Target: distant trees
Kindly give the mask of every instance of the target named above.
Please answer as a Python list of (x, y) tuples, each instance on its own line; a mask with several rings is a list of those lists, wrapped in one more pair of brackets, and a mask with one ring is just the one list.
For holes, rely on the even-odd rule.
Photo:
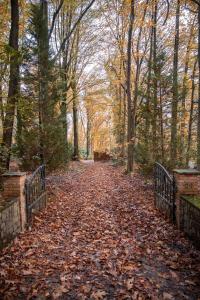
[[(77, 84), (76, 71), (78, 47), (78, 29), (82, 20), (96, 0), (86, 1), (72, 1), (74, 2), (62, 1), (49, 3), (45, 0), (41, 0), (38, 2), (34, 2), (30, 5), (23, 1), (25, 12), (23, 20), (19, 18), (19, 4), (17, 0), (11, 0), (8, 4), (8, 8), (11, 12), (11, 25), (9, 42), (3, 50), (5, 54), (5, 66), (8, 66), (7, 56), (9, 59), (9, 84), (2, 81), (2, 76), (0, 81), (1, 107), (1, 118), (3, 123), (2, 134), (1, 166), (5, 160), (3, 149), (6, 148), (6, 167), (8, 169), (11, 152), (18, 156), (22, 161), (24, 168), (34, 168), (35, 164), (46, 163), (49, 167), (53, 168), (66, 161), (69, 157), (69, 152), (67, 112), (70, 93), (73, 92), (73, 104), (74, 136), (74, 157), (78, 157), (79, 153), (78, 144), (78, 123)], [(1, 66), (1, 74), (3, 74), (4, 64), (2, 61)], [(23, 25), (20, 28), (19, 23)]]
[(112, 150), (115, 155), (127, 162), (127, 172), (134, 171), (134, 161), (146, 172), (150, 172), (156, 159), (171, 168), (178, 166), (186, 167), (191, 159), (200, 163), (200, 87), (199, 67), (200, 47), (200, 4), (198, 0), (188, 1), (145, 0), (139, 1), (106, 0), (58, 1), (49, 2), (45, 0), (33, 1), (29, 6), (26, 1), (22, 1), (23, 9), (19, 17), (19, 3), (15, 0), (9, 0), (6, 5), (0, 4), (0, 8), (3, 16), (0, 20), (0, 110), (2, 139), (1, 144), (1, 166), (8, 168), (10, 156), (14, 155), (20, 158), (25, 169), (34, 167), (43, 161), (52, 169), (64, 163), (70, 158), (78, 159), (83, 151), (88, 159), (94, 150)]
[[(145, 170), (150, 171), (156, 159), (171, 168), (178, 166), (186, 167), (190, 159), (195, 160), (199, 158), (199, 136), (198, 121), (199, 115), (197, 101), (198, 96), (196, 87), (197, 81), (198, 38), (197, 13), (200, 3), (196, 1), (184, 3), (178, 0), (169, 2), (162, 0), (153, 0), (151, 1), (135, 1), (135, 9), (132, 38), (130, 44), (130, 27), (127, 23), (121, 24), (121, 31), (126, 31), (126, 36), (122, 42), (131, 50), (131, 54), (124, 63), (127, 69), (131, 68), (131, 75), (129, 72), (125, 83), (120, 79), (127, 97), (126, 118), (127, 129), (126, 134), (128, 141), (130, 140), (130, 129), (132, 125), (135, 129), (134, 138), (134, 147), (130, 150), (129, 141), (127, 145), (127, 170), (132, 172), (132, 157)], [(122, 52), (114, 42), (115, 36), (112, 43), (116, 53), (108, 59), (113, 62), (108, 77), (111, 83), (111, 94), (113, 94), (113, 86), (115, 81), (119, 80), (120, 59)], [(127, 3), (118, 0), (116, 5), (110, 3), (109, 7), (117, 7), (121, 5), (120, 18), (127, 18), (131, 13), (131, 2)], [(131, 112), (135, 106), (136, 102), (135, 119), (130, 121)], [(112, 29), (113, 33), (115, 27), (113, 23)], [(113, 109), (114, 116), (117, 110)], [(106, 22), (110, 24), (111, 20)]]

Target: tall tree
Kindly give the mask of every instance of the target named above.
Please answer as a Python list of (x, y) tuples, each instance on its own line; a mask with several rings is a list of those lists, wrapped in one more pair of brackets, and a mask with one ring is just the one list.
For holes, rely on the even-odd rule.
[(199, 75), (198, 92), (198, 112), (197, 129), (197, 166), (199, 171), (200, 169), (200, 3), (198, 6), (198, 67)]
[(78, 84), (77, 73), (78, 56), (80, 37), (80, 26), (78, 26), (74, 36), (74, 48), (73, 57), (72, 76), (71, 82), (72, 94), (73, 116), (73, 130), (74, 140), (73, 138), (74, 144), (73, 160), (78, 160), (79, 158), (79, 145), (78, 126), (78, 101), (77, 82)]
[(132, 50), (132, 41), (133, 29), (135, 10), (135, 1), (131, 0), (131, 5), (129, 21), (128, 37), (127, 54), (127, 75), (126, 80), (127, 90), (128, 122), (127, 130), (128, 130), (127, 134), (128, 150), (128, 154), (127, 171), (128, 173), (133, 171), (134, 155), (134, 149), (135, 129), (135, 108), (133, 105), (132, 97), (131, 92), (132, 94), (131, 87), (131, 78)]
[(18, 44), (19, 36), (19, 5), (18, 0), (11, 0), (11, 24), (9, 40), (10, 62), (10, 72), (9, 81), (8, 96), (6, 108), (6, 113), (5, 118), (3, 124), (3, 144), (7, 147), (8, 153), (6, 163), (6, 167), (9, 168), (11, 145), (12, 147), (13, 126), (14, 122), (16, 105), (18, 100), (19, 94), (19, 51), (18, 53), (19, 48)]
[(192, 88), (191, 97), (190, 114), (189, 118), (188, 133), (187, 145), (186, 156), (186, 166), (188, 166), (190, 156), (190, 152), (192, 136), (192, 128), (193, 120), (194, 104), (195, 86), (195, 79), (197, 63), (197, 59), (194, 64), (192, 75)]
[[(150, 28), (150, 46), (148, 62), (148, 66), (147, 85), (147, 91), (146, 95), (147, 99), (146, 98), (145, 113), (145, 135), (144, 140), (145, 138), (145, 144), (147, 156), (148, 159), (150, 155), (149, 147), (150, 133), (150, 114), (151, 92), (152, 73), (152, 65), (153, 47), (153, 24)], [(153, 19), (154, 15), (152, 11), (152, 17), (151, 15), (152, 21), (152, 25), (153, 23)]]
[[(155, 0), (153, 18), (154, 23), (153, 28), (153, 73), (153, 107), (152, 126), (152, 131), (154, 139), (157, 139), (157, 119), (158, 115), (157, 111), (158, 101), (157, 97), (158, 91), (158, 81), (157, 62), (157, 13), (158, 7), (157, 0)], [(156, 160), (158, 156), (158, 143), (153, 143), (153, 156), (154, 160)]]
[(42, 164), (45, 160), (45, 145), (48, 138), (47, 134), (47, 130), (51, 115), (50, 111), (52, 108), (49, 102), (48, 94), (48, 90), (49, 72), (48, 73), (49, 65), (49, 50), (48, 27), (48, 5), (46, 0), (40, 0), (40, 16), (38, 32), (38, 60), (39, 66), (38, 64), (39, 74), (39, 114), (40, 136), (40, 155)]
[(177, 118), (178, 100), (179, 96), (178, 87), (178, 64), (179, 56), (178, 58), (179, 52), (179, 30), (180, 10), (180, 0), (177, 0), (176, 11), (176, 17), (175, 34), (174, 51), (173, 72), (173, 83), (172, 90), (173, 88), (172, 106), (171, 127), (171, 168), (175, 167), (177, 158)]
[(185, 62), (183, 78), (183, 84), (181, 98), (181, 113), (180, 132), (180, 144), (179, 148), (180, 158), (180, 162), (183, 164), (187, 161), (185, 160), (186, 156), (185, 138), (186, 114), (186, 101), (188, 93), (188, 79), (189, 65), (190, 59), (191, 47), (193, 42), (194, 36), (194, 26), (196, 18), (196, 15), (193, 19), (191, 26), (190, 32), (189, 34), (189, 38), (187, 46), (185, 58)]

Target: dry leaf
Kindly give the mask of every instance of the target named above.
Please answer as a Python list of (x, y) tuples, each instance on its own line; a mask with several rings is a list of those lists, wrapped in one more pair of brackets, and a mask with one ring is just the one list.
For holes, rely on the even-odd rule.
[(91, 296), (93, 298), (91, 299), (100, 300), (105, 299), (105, 298), (107, 294), (105, 291), (101, 290), (96, 290), (98, 291), (94, 291)]
[(173, 300), (174, 298), (172, 295), (166, 292), (164, 292), (163, 295), (163, 300)]
[(134, 279), (132, 277), (130, 280), (129, 278), (126, 282), (127, 289), (130, 290), (133, 288), (134, 283)]

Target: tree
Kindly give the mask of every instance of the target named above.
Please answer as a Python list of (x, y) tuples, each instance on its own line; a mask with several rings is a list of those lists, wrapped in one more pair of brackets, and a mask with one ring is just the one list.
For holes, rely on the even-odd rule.
[(129, 21), (128, 37), (127, 54), (127, 75), (126, 79), (127, 91), (127, 100), (128, 108), (127, 106), (128, 112), (128, 123), (127, 130), (128, 130), (127, 134), (128, 150), (128, 154), (127, 171), (128, 173), (133, 171), (134, 153), (134, 149), (135, 129), (135, 107), (133, 107), (133, 104), (131, 92), (131, 72), (132, 56), (131, 58), (132, 50), (132, 39), (133, 27), (135, 11), (135, 1), (131, 0), (130, 18)]
[(7, 149), (8, 153), (6, 161), (6, 167), (9, 168), (9, 166), (11, 151), (13, 132), (13, 127), (14, 121), (15, 111), (19, 96), (19, 59), (20, 59), (18, 42), (19, 38), (19, 5), (18, 0), (11, 0), (11, 24), (9, 40), (9, 45), (10, 67), (9, 85), (8, 92), (8, 97), (6, 107), (5, 118), (3, 124), (3, 145), (5, 145)]
[(200, 5), (199, 3), (198, 10), (198, 67), (199, 75), (198, 92), (198, 112), (197, 129), (197, 166), (200, 171)]
[(177, 0), (176, 13), (175, 37), (174, 47), (174, 51), (173, 72), (173, 85), (172, 90), (173, 88), (172, 108), (171, 127), (171, 166), (175, 168), (177, 157), (177, 112), (179, 95), (178, 88), (178, 64), (179, 44), (179, 29), (180, 9), (180, 0)]

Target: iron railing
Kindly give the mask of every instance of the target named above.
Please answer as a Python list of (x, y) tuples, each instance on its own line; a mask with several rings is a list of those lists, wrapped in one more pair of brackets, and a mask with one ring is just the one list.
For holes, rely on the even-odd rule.
[(32, 220), (32, 214), (34, 209), (39, 211), (42, 207), (46, 206), (46, 200), (45, 189), (46, 191), (45, 182), (45, 165), (40, 165), (36, 170), (30, 177), (26, 179), (25, 186), (26, 207), (27, 217), (27, 221), (29, 224)]
[(176, 212), (175, 214), (176, 206), (175, 201), (176, 187), (174, 177), (170, 175), (164, 166), (163, 167), (159, 162), (155, 163), (154, 172), (154, 177), (155, 197), (155, 203), (156, 207), (175, 223), (175, 218)]

